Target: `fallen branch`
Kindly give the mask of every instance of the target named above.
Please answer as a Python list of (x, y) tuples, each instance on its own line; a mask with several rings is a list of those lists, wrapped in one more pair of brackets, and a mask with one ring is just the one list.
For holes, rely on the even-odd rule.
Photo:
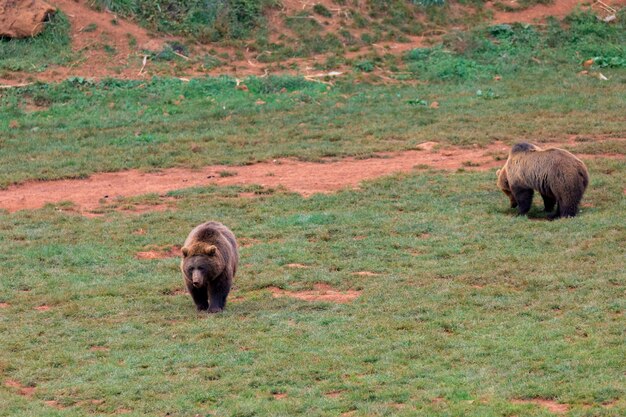
[(324, 81), (317, 78), (321, 75), (310, 75), (308, 76), (304, 76), (303, 78), (308, 81), (313, 82), (319, 83), (330, 86), (334, 86), (334, 83), (328, 81)]
[(600, 6), (601, 8), (610, 13), (611, 13), (615, 14), (617, 11), (616, 9), (603, 2), (599, 0), (596, 0), (595, 4), (601, 5)]
[(310, 77), (308, 78), (314, 78), (329, 77), (333, 77), (338, 76), (344, 74), (341, 72), (336, 71), (332, 71), (327, 73), (321, 73), (308, 75), (304, 78)]
[(186, 56), (175, 51), (173, 51), (174, 54), (186, 60), (189, 60), (190, 58)]
[(138, 74), (138, 75), (142, 75), (142, 74), (147, 63), (148, 57), (148, 55), (144, 55), (143, 59), (143, 63), (141, 68)]
[(23, 87), (28, 86), (33, 84), (35, 83), (31, 82), (29, 83), (25, 83), (13, 85), (0, 85), (0, 89), (6, 89)]

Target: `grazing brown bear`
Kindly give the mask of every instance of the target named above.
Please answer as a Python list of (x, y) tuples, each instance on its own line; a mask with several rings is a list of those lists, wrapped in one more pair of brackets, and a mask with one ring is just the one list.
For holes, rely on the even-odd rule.
[(512, 209), (517, 206), (519, 215), (527, 214), (531, 206), (534, 190), (538, 191), (543, 199), (546, 212), (553, 212), (556, 203), (556, 211), (547, 216), (551, 219), (562, 217), (574, 217), (577, 213), (578, 207), (589, 181), (588, 171), (584, 163), (568, 151), (556, 148), (542, 149), (530, 143), (518, 143), (512, 147), (507, 160), (503, 168), (497, 171), (498, 178), (497, 185), (510, 199)]
[(238, 249), (234, 234), (225, 226), (221, 223), (210, 221), (195, 227), (188, 236), (182, 249), (183, 258), (181, 262), (181, 269), (186, 286), (196, 305), (198, 311), (207, 311), (212, 314), (223, 311), (238, 264)]

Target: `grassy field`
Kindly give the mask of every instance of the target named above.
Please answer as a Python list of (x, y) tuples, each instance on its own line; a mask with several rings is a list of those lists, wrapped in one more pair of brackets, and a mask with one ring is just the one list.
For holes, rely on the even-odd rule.
[[(55, 85), (40, 85), (5, 94), (0, 100), (5, 110), (0, 115), (1, 145), (0, 187), (33, 179), (54, 179), (64, 177), (82, 177), (95, 172), (138, 168), (149, 170), (175, 166), (196, 167), (217, 163), (246, 164), (281, 157), (294, 157), (306, 160), (318, 160), (325, 157), (366, 156), (379, 151), (412, 149), (421, 142), (433, 140), (454, 145), (488, 144), (496, 139), (511, 143), (522, 138), (537, 142), (554, 140), (573, 135), (584, 137), (624, 137), (626, 107), (626, 70), (616, 69), (607, 72), (612, 78), (607, 82), (570, 73), (567, 80), (556, 79), (548, 73), (517, 77), (509, 80), (410, 86), (406, 85), (382, 86), (343, 84), (331, 88), (297, 78), (249, 79), (247, 92), (235, 90), (235, 80), (228, 78), (197, 80), (186, 83), (179, 80), (157, 79), (149, 83), (108, 81), (93, 85), (74, 80)], [(626, 152), (622, 147), (610, 143), (588, 147), (589, 152)], [(439, 109), (430, 108), (421, 101), (439, 103)], [(537, 79), (544, 80), (536, 86), (530, 84)]]
[[(574, 135), (583, 139), (623, 137), (626, 127), (626, 49), (626, 26), (607, 26), (588, 14), (574, 14), (563, 23), (553, 22), (547, 27), (504, 25), (455, 34), (433, 49), (414, 49), (401, 58), (405, 71), (397, 71), (394, 76), (408, 81), (378, 86), (362, 82), (363, 72), (357, 72), (332, 86), (289, 76), (245, 79), (248, 91), (237, 89), (235, 80), (229, 77), (197, 79), (187, 82), (170, 78), (154, 78), (150, 81), (123, 81), (111, 79), (95, 82), (77, 76), (58, 84), (37, 84), (24, 88), (0, 91), (0, 158), (0, 188), (28, 180), (86, 176), (95, 172), (137, 168), (149, 170), (175, 166), (196, 167), (211, 164), (245, 164), (281, 157), (295, 157), (307, 160), (348, 156), (368, 156), (375, 152), (414, 148), (420, 142), (435, 140), (443, 144), (463, 145), (484, 144), (497, 140), (511, 143), (522, 138), (537, 142), (548, 141)], [(588, 152), (626, 152), (614, 143), (590, 146)], [(594, 59), (588, 75), (580, 75), (583, 60)], [(357, 63), (365, 69), (380, 63), (374, 59)], [(607, 81), (596, 78), (602, 72)], [(437, 101), (438, 109), (428, 107)]]
[[(514, 217), (505, 197), (494, 187), (494, 173), (422, 171), (368, 183), (360, 190), (304, 199), (294, 194), (251, 188), (201, 188), (170, 192), (175, 201), (172, 211), (135, 215), (111, 212), (95, 220), (61, 212), (54, 207), (2, 216), (0, 240), (0, 301), (10, 305), (0, 310), (0, 376), (36, 389), (30, 398), (17, 395), (15, 390), (0, 386), (0, 416), (69, 416), (114, 414), (176, 416), (247, 416), (426, 415), (537, 416), (550, 414), (539, 406), (511, 403), (515, 399), (549, 399), (571, 405), (571, 416), (617, 416), (625, 414), (624, 369), (625, 202), (623, 192), (624, 162), (601, 160), (589, 164), (592, 180), (582, 213), (576, 219), (548, 222), (538, 206), (531, 213), (531, 219)], [(229, 224), (244, 244), (240, 272), (224, 315), (198, 316), (190, 298), (183, 293), (177, 259), (137, 260), (137, 251), (180, 244), (192, 226), (210, 218)], [(349, 305), (271, 297), (270, 286), (292, 291), (312, 288), (315, 283), (327, 283), (338, 290), (361, 290), (361, 296)], [(259, 198), (238, 198), (239, 192), (257, 190)], [(290, 263), (304, 264), (306, 268), (290, 269)], [(365, 270), (378, 275), (354, 275)], [(154, 201), (148, 196), (134, 203)]]
[[(259, 186), (173, 190), (167, 194), (170, 210), (136, 214), (105, 208), (99, 218), (80, 217), (67, 202), (37, 210), (0, 214), (0, 417), (113, 415), (144, 416), (551, 416), (553, 412), (528, 400), (567, 404), (567, 416), (614, 417), (626, 415), (625, 338), (626, 236), (625, 161), (598, 157), (587, 161), (591, 179), (579, 217), (549, 222), (538, 204), (522, 219), (508, 208), (508, 199), (495, 187), (495, 172), (448, 172), (422, 169), (365, 183), (361, 189), (305, 198), (281, 189), (264, 189)], [(450, 38), (443, 46), (412, 51), (402, 59), (407, 82), (379, 85), (364, 83), (361, 72), (332, 86), (289, 76), (245, 79), (248, 91), (238, 90), (233, 78), (135, 81), (71, 79), (58, 84), (42, 84), (0, 91), (0, 187), (35, 179), (83, 177), (95, 172), (138, 168), (151, 171), (174, 166), (193, 168), (215, 163), (246, 164), (283, 156), (312, 160), (408, 149), (425, 140), (460, 146), (524, 140), (564, 142), (573, 134), (583, 152), (624, 154), (626, 94), (622, 31), (581, 17), (572, 19), (563, 33), (552, 28), (535, 34), (526, 27), (500, 28), (487, 35), (492, 45), (475, 43), (478, 34), (458, 35), (467, 48)], [(198, 315), (189, 296), (184, 293), (177, 258), (137, 259), (137, 252), (180, 245), (192, 227), (211, 218), (231, 227), (242, 243), (240, 269), (224, 314)], [(273, 297), (272, 292), (309, 290), (320, 284), (361, 294), (346, 304)], [(150, 195), (115, 202), (120, 206), (160, 204), (162, 197)], [(590, 73), (602, 72), (609, 80), (579, 75), (582, 59), (595, 58)], [(549, 39), (563, 41), (550, 51)]]

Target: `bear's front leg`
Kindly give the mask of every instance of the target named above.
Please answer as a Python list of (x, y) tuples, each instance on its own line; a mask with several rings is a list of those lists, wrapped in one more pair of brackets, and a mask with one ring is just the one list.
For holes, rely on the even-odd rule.
[(532, 204), (533, 194), (534, 193), (533, 189), (524, 189), (516, 187), (512, 189), (512, 194), (513, 192), (514, 197), (518, 204), (518, 214), (523, 215), (527, 214), (530, 209)]
[(225, 306), (227, 297), (230, 291), (232, 278), (227, 278), (224, 274), (209, 282), (209, 287), (210, 301), (210, 305), (208, 311), (210, 313), (217, 313), (223, 311)]
[(206, 286), (197, 288), (192, 285), (187, 285), (188, 290), (195, 304), (198, 311), (206, 311), (209, 309), (208, 294), (208, 289)]
[(556, 199), (546, 195), (542, 194), (541, 194), (543, 199), (544, 205), (544, 211), (549, 213), (553, 211), (556, 203)]

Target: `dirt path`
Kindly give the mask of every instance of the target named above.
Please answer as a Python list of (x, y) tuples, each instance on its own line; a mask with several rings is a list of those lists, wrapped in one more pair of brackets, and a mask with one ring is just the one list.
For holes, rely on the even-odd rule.
[[(493, 17), (492, 22), (495, 24), (521, 22), (530, 23), (534, 23), (538, 21), (543, 20), (548, 16), (553, 16), (557, 18), (563, 18), (569, 14), (578, 7), (582, 10), (588, 6), (592, 2), (581, 0), (555, 0), (550, 4), (537, 4), (525, 10), (514, 12), (507, 12), (496, 9), (491, 1), (484, 5), (493, 11)], [(623, 0), (609, 0), (604, 3), (612, 4), (618, 7), (623, 7), (626, 2)], [(517, 0), (503, 0), (503, 4), (513, 7), (517, 6)]]
[[(468, 149), (452, 148), (433, 150), (435, 142), (425, 142), (419, 149), (397, 153), (380, 154), (378, 158), (364, 159), (347, 158), (339, 161), (322, 163), (304, 162), (286, 159), (239, 167), (225, 166), (210, 166), (194, 171), (180, 168), (166, 169), (158, 173), (146, 173), (136, 170), (111, 173), (98, 173), (86, 179), (39, 182), (29, 182), (0, 191), (0, 208), (13, 212), (24, 209), (38, 209), (49, 203), (73, 202), (80, 213), (87, 214), (101, 206), (101, 202), (112, 201), (119, 197), (128, 197), (153, 193), (164, 194), (168, 191), (215, 184), (220, 186), (257, 184), (266, 187), (282, 187), (306, 196), (318, 193), (329, 193), (345, 188), (357, 188), (361, 182), (400, 172), (410, 172), (416, 168), (431, 167), (437, 169), (455, 170), (461, 168), (469, 170), (486, 170), (502, 166), (508, 150), (508, 145), (497, 142), (483, 148)], [(220, 176), (220, 171), (228, 171), (230, 176)], [(598, 155), (578, 155), (583, 158), (597, 157)]]

